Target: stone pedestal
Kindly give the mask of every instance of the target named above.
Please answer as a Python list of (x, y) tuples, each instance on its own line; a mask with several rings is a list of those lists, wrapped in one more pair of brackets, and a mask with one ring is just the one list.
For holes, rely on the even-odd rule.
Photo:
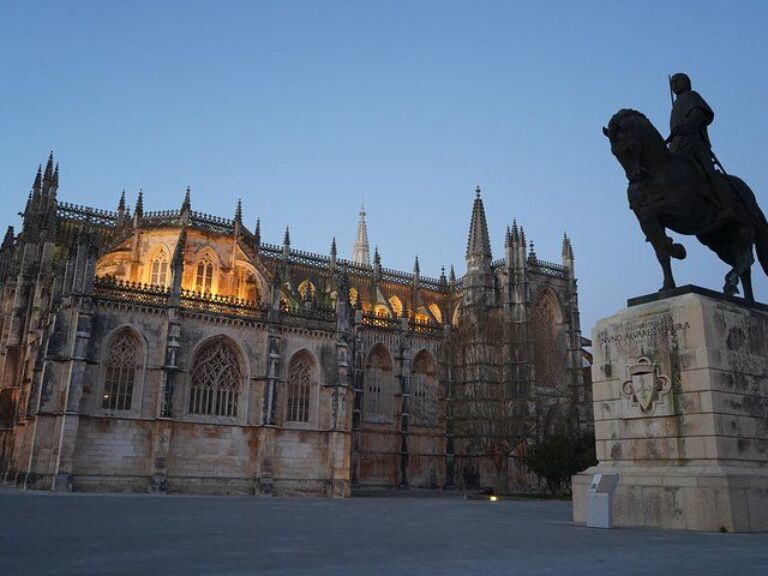
[(587, 489), (594, 473), (616, 473), (621, 476), (614, 500), (614, 523), (618, 526), (643, 526), (729, 532), (768, 531), (768, 307), (724, 299), (720, 294), (695, 287), (684, 287), (663, 295), (630, 300), (629, 307), (599, 322), (593, 331), (593, 394), (598, 465), (573, 477), (574, 522), (585, 522)]

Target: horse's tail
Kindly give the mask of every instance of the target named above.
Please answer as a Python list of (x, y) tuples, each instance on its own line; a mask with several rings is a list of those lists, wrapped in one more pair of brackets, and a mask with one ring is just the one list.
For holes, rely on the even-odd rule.
[(747, 184), (737, 176), (729, 175), (728, 178), (731, 183), (731, 188), (736, 194), (738, 199), (743, 206), (746, 213), (751, 217), (751, 221), (754, 225), (754, 230), (755, 248), (758, 260), (765, 274), (768, 275), (768, 222), (764, 214), (758, 205), (754, 194)]
[(765, 274), (768, 275), (768, 222), (763, 212), (757, 206), (757, 213), (755, 221), (755, 246), (758, 259)]

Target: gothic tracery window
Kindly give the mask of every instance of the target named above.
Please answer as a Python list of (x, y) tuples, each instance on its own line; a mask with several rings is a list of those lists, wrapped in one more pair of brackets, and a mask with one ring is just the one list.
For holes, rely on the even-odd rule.
[(371, 354), (364, 379), (365, 387), (364, 391), (366, 411), (365, 410), (366, 419), (370, 421), (379, 421), (386, 420), (391, 417), (391, 388), (390, 384), (391, 376), (391, 366), (384, 350), (380, 347), (375, 347)]
[(193, 364), (189, 410), (192, 414), (233, 417), (237, 415), (239, 391), (242, 378), (242, 374), (236, 353), (231, 346), (222, 340), (217, 340), (205, 346), (198, 354)]
[(414, 417), (414, 422), (421, 425), (434, 425), (437, 412), (437, 383), (433, 363), (427, 352), (419, 353), (413, 363), (411, 383), (411, 413)]
[(212, 284), (214, 272), (214, 266), (209, 254), (204, 254), (197, 263), (196, 273), (195, 290), (199, 292), (209, 293), (212, 289)]
[(306, 353), (300, 353), (291, 359), (288, 370), (287, 391), (287, 413), (286, 417), (287, 421), (296, 422), (309, 422), (309, 417), (310, 399), (312, 384), (312, 373), (313, 363)]
[(150, 283), (153, 285), (164, 286), (164, 287), (168, 285), (169, 266), (168, 258), (164, 252), (160, 252), (152, 261), (151, 268)]
[(562, 315), (556, 296), (546, 291), (536, 302), (533, 311), (534, 374), (536, 386), (540, 387), (553, 388), (557, 387), (563, 380), (563, 368), (566, 364), (566, 350), (561, 331)]
[(107, 354), (104, 387), (102, 402), (102, 408), (110, 410), (131, 410), (133, 390), (138, 367), (137, 363), (138, 357), (138, 346), (134, 337), (129, 332), (122, 332), (112, 340)]

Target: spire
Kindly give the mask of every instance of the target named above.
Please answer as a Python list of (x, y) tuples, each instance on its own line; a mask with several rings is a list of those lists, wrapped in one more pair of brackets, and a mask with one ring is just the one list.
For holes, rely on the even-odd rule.
[(54, 171), (52, 180), (54, 188), (58, 188), (59, 184), (59, 165), (57, 161)]
[(511, 231), (509, 225), (508, 225), (506, 229), (505, 238), (505, 248), (509, 247), (511, 243)]
[(254, 233), (254, 244), (257, 248), (260, 244), (261, 239), (260, 222), (260, 218), (257, 218), (257, 221)]
[(138, 195), (135, 208), (134, 215), (139, 218), (143, 218), (143, 191), (144, 190), (140, 189)]
[(286, 228), (284, 236), (283, 245), (286, 247), (290, 247), (290, 237), (289, 226), (286, 226)]
[(187, 186), (184, 199), (181, 210), (182, 212), (191, 210), (191, 190), (190, 186)]
[(14, 232), (14, 226), (8, 226), (0, 250), (5, 250), (13, 247), (15, 237)]
[(474, 202), (469, 234), (467, 249), (467, 258), (474, 256), (479, 256), (491, 259), (491, 250), (483, 202), (480, 196), (480, 186), (476, 186), (476, 197)]
[(242, 206), (241, 199), (238, 199), (235, 212), (234, 218), (234, 222), (242, 224)]
[(125, 193), (125, 189), (123, 189), (120, 197), (117, 209), (117, 212), (121, 215), (125, 213), (126, 207)]
[(33, 192), (40, 192), (42, 185), (42, 166), (39, 164), (38, 168), (33, 185)]
[(354, 242), (352, 261), (357, 264), (368, 266), (370, 265), (370, 255), (368, 237), (367, 227), (365, 219), (367, 213), (362, 205), (359, 214), (359, 218), (355, 243)]
[(51, 151), (48, 159), (45, 171), (43, 177), (44, 181), (48, 182), (52, 181), (54, 172), (54, 166), (53, 151)]
[(535, 262), (537, 261), (537, 257), (533, 241), (531, 241), (529, 247), (529, 251), (528, 258), (529, 262)]
[(456, 277), (454, 268), (453, 264), (450, 265), (449, 276), (449, 282), (454, 283), (456, 282)]
[(415, 257), (415, 258), (413, 270), (413, 274), (417, 276), (420, 274), (420, 268), (418, 256)]
[(378, 250), (378, 246), (376, 246), (374, 252), (374, 260), (373, 258), (374, 265), (380, 265), (381, 263), (381, 259), (380, 254)]
[(332, 239), (331, 247), (330, 252), (332, 258), (335, 262), (335, 260), (337, 256), (337, 248), (336, 244), (335, 235)]

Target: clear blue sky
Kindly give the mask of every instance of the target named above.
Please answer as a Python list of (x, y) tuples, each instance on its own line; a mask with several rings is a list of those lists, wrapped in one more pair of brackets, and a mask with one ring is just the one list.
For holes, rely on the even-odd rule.
[[(334, 234), (345, 257), (350, 255), (361, 198), (365, 198), (371, 241), (379, 246), (384, 266), (410, 270), (418, 253), (423, 275), (438, 276), (441, 264), (454, 264), (462, 274), (474, 185), (482, 186), (495, 259), (503, 255), (503, 230), (516, 216), (542, 259), (558, 261), (563, 230), (573, 238), (585, 334), (599, 317), (616, 312), (628, 297), (658, 290), (662, 274), (626, 203), (626, 181), (599, 129), (622, 106), (643, 110), (666, 135), (670, 103), (666, 74), (684, 70), (717, 113), (711, 134), (717, 154), (730, 172), (744, 177), (768, 210), (768, 75), (766, 71), (768, 5), (764, 2), (387, 2), (15, 1), (0, 1), (0, 224), (16, 224), (37, 165), (52, 148), (61, 163), (61, 200), (113, 209), (124, 187), (131, 203), (142, 186), (147, 210), (178, 207), (189, 184), (194, 209), (230, 217), (240, 196), (249, 228), (261, 216), (264, 240), (279, 243), (288, 223), (294, 247), (325, 253)], [(727, 268), (689, 237), (689, 261), (674, 266), (678, 281), (720, 289)], [(758, 271), (757, 298), (768, 301), (768, 283)]]

